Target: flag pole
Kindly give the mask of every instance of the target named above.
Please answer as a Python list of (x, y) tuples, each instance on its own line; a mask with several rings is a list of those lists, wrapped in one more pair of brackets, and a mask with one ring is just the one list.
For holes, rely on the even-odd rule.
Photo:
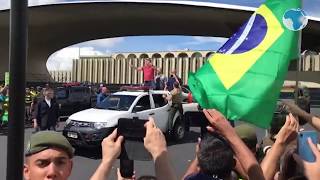
[(298, 53), (299, 51), (299, 57), (297, 61), (296, 70), (296, 79), (295, 94), (295, 103), (298, 104), (298, 100), (299, 92), (298, 94), (299, 88), (299, 77), (300, 65), (302, 57), (304, 53), (301, 53), (301, 48), (302, 50), (301, 46), (302, 40), (302, 30), (300, 30), (299, 33), (299, 38), (298, 42), (299, 44), (299, 48)]
[[(302, 35), (302, 30), (303, 30), (302, 28), (299, 32), (299, 41), (298, 39), (299, 47), (298, 51), (299, 53), (299, 57), (296, 67), (297, 68), (296, 71), (296, 80), (295, 95), (295, 103), (298, 104), (299, 88), (299, 72), (301, 67), (300, 65), (302, 57), (302, 54), (305, 54), (303, 53), (301, 53)], [(301, 10), (303, 7), (303, 0), (301, 0)]]
[(9, 101), (9, 117), (8, 126), (9, 128), (7, 144), (7, 159), (6, 180), (21, 180), (23, 177), (24, 141), (25, 95), (26, 78), (25, 76), (26, 68), (27, 52), (28, 30), (28, 21), (27, 23), (28, 11), (27, 13), (28, 0), (11, 0), (10, 19), (10, 30), (9, 34), (10, 38), (9, 43), (9, 70), (10, 76), (9, 83), (9, 90), (10, 94)]

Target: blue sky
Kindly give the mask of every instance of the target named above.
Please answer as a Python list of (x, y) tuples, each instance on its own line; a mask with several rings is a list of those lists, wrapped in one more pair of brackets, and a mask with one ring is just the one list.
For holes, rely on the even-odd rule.
[[(217, 50), (226, 40), (225, 38), (205, 37), (181, 36), (136, 36), (132, 37), (125, 37), (106, 39), (80, 43), (63, 49), (51, 55), (47, 63), (48, 70), (70, 70), (72, 66), (72, 59), (79, 57), (79, 47), (81, 55), (106, 55), (117, 52), (128, 52), (161, 51), (170, 51), (190, 49), (191, 50)], [(237, 5), (254, 7), (258, 7), (265, 0), (184, 0), (187, 1), (212, 2), (217, 3)], [(309, 16), (314, 16), (320, 18), (319, 2), (320, 0), (304, 0), (303, 8)], [(29, 5), (49, 4), (58, 3), (73, 2), (76, 0), (29, 0)], [(0, 9), (5, 9), (9, 7), (10, 0), (0, 0)]]

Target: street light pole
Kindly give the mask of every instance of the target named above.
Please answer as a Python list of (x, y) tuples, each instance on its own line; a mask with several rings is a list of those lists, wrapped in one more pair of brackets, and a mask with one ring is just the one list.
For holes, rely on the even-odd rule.
[(27, 38), (28, 34), (27, 13), (28, 0), (11, 0), (10, 21), (10, 28), (9, 55), (9, 97), (9, 119), (8, 123), (9, 129), (8, 135), (7, 150), (7, 165), (6, 180), (18, 180), (23, 179), (23, 169), (24, 135), (25, 101), (25, 91), (26, 83), (25, 79), (27, 52)]

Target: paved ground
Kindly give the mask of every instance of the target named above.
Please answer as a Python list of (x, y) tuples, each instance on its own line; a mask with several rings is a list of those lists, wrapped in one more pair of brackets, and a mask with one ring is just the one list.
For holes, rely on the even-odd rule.
[[(177, 144), (168, 143), (169, 147), (169, 153), (171, 161), (178, 176), (181, 177), (185, 171), (189, 163), (194, 157), (194, 153), (195, 143), (198, 136), (199, 138), (199, 129), (194, 128), (187, 136), (183, 143)], [(74, 166), (72, 174), (70, 180), (88, 179), (93, 173), (99, 164), (100, 162), (100, 149), (82, 149), (77, 151), (74, 160)], [(7, 140), (6, 133), (0, 132), (0, 179), (5, 179), (6, 168)], [(135, 161), (135, 169), (138, 178), (141, 175), (154, 175), (154, 167), (152, 162)], [(110, 179), (116, 179), (116, 168), (120, 166), (118, 160), (114, 165), (113, 171), (111, 175)], [(25, 132), (25, 143), (27, 140), (31, 134), (32, 130), (27, 128)], [(261, 129), (257, 129), (258, 134), (259, 138), (263, 137), (265, 131)], [(320, 115), (320, 108), (312, 109), (312, 113)]]

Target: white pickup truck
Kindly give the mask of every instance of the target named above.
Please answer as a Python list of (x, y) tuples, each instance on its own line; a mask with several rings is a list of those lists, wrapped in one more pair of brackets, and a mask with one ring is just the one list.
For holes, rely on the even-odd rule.
[[(73, 146), (86, 146), (84, 147), (96, 146), (100, 144), (104, 137), (110, 134), (118, 125), (118, 119), (123, 118), (132, 118), (137, 117), (140, 119), (146, 119), (150, 116), (154, 117), (157, 127), (161, 129), (163, 132), (168, 134), (168, 126), (169, 111), (171, 106), (171, 102), (168, 102), (162, 97), (170, 92), (166, 91), (153, 91), (151, 90), (146, 92), (142, 91), (125, 91), (117, 92), (107, 97), (99, 107), (84, 110), (71, 115), (66, 122), (63, 134)], [(177, 111), (173, 120), (173, 129), (169, 135), (178, 141), (184, 138), (186, 128), (183, 116), (181, 111)]]

